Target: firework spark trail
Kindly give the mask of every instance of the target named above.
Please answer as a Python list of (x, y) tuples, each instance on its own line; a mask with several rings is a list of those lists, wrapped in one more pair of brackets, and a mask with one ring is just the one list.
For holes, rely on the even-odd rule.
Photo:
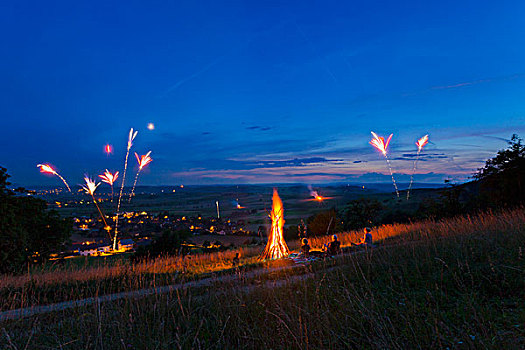
[(110, 185), (111, 187), (111, 202), (113, 202), (114, 190), (113, 186), (114, 182), (118, 179), (119, 172), (117, 171), (113, 174), (106, 169), (104, 173), (104, 174), (98, 176), (102, 179), (102, 181)]
[(92, 198), (94, 203), (97, 208), (104, 223), (104, 228), (108, 227), (108, 225), (105, 219), (105, 217), (100, 208), (94, 196), (94, 193), (97, 188), (100, 184), (100, 183), (96, 184), (94, 180), (91, 179), (87, 176), (85, 176), (84, 179), (86, 183), (86, 186), (82, 185), (82, 187), (85, 191), (87, 194), (91, 195)]
[(399, 192), (396, 181), (395, 180), (391, 166), (390, 160), (389, 159), (387, 155), (385, 153), (385, 158), (389, 169), (393, 185), (394, 185), (395, 191), (398, 198), (399, 198)]
[(415, 143), (418, 147), (417, 155), (415, 160), (414, 161), (410, 182), (407, 192), (407, 200), (409, 200), (410, 195), (410, 191), (412, 187), (414, 174), (415, 174), (417, 163), (420, 157), (420, 154), (423, 148), (428, 142), (429, 137), (428, 134), (421, 138)]
[(120, 208), (121, 203), (121, 199), (125, 182), (125, 175), (126, 175), (129, 152), (133, 144), (134, 143), (132, 143), (138, 132), (138, 131), (133, 132), (133, 128), (131, 128), (129, 133), (127, 146), (127, 150), (125, 158), (124, 169), (121, 186), (120, 192), (118, 200), (117, 211), (115, 221), (115, 233), (113, 241), (113, 249), (116, 250), (116, 243), (118, 232), (118, 219)]
[(383, 137), (379, 137), (378, 135), (373, 132), (370, 133), (374, 136), (373, 137), (372, 139), (369, 143), (381, 152), (385, 158), (387, 164), (389, 169), (393, 185), (394, 186), (397, 197), (399, 198), (399, 192), (393, 173), (390, 161), (387, 155), (387, 149), (393, 135), (392, 133), (388, 138), (386, 142), (385, 142)]
[(138, 180), (139, 175), (142, 169), (149, 164), (152, 160), (151, 156), (150, 158), (151, 151), (150, 151), (145, 155), (139, 156), (135, 151), (135, 154), (136, 158), (139, 165), (139, 168), (136, 175), (132, 189), (131, 194), (130, 192), (129, 201), (127, 202), (131, 202), (132, 196), (133, 198), (135, 188)]
[(55, 175), (60, 178), (70, 192), (71, 192), (71, 190), (68, 184), (65, 179), (52, 168), (51, 165), (47, 164), (38, 164), (37, 167), (40, 168), (40, 172), (43, 173), (47, 173)]

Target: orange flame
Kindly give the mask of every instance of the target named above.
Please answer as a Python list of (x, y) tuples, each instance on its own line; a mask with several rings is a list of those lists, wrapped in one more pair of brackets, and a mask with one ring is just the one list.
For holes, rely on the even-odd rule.
[(417, 141), (416, 144), (418, 148), (419, 153), (420, 152), (424, 146), (428, 143), (429, 139), (429, 138), (428, 134), (424, 136)]
[(379, 136), (373, 132), (371, 132), (373, 136), (373, 138), (369, 143), (377, 149), (383, 153), (383, 155), (386, 155), (386, 152), (390, 141), (393, 135), (393, 134), (390, 135), (385, 144), (384, 138)]
[(284, 211), (283, 204), (278, 194), (277, 189), (274, 189), (272, 201), (273, 199), (272, 209), (270, 216), (272, 223), (271, 230), (266, 247), (261, 257), (263, 259), (277, 259), (289, 255), (289, 250), (283, 237), (284, 217)]

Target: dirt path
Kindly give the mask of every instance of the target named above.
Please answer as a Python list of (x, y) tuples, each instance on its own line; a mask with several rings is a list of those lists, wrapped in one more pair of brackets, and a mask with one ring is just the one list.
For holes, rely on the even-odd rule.
[[(218, 282), (229, 282), (241, 279), (248, 279), (272, 273), (278, 271), (285, 271), (298, 268), (305, 265), (299, 264), (292, 264), (294, 265), (271, 268), (261, 268), (240, 274), (236, 273), (226, 275), (209, 277), (194, 281), (144, 289), (117, 293), (107, 295), (57, 303), (10, 310), (0, 312), (0, 322), (28, 317), (51, 312), (59, 311), (101, 303), (129, 298), (140, 298), (157, 294), (164, 294), (179, 290), (191, 288), (206, 287), (210, 286)], [(275, 280), (269, 281), (261, 285), (248, 285), (239, 290), (245, 292), (249, 292), (256, 288), (264, 287), (271, 288), (279, 287), (289, 283), (300, 281), (314, 276), (314, 272), (306, 272), (302, 274), (290, 276), (285, 279)], [(363, 251), (352, 252), (340, 255), (336, 258), (340, 259), (345, 256), (354, 255)], [(327, 272), (335, 269), (337, 267), (331, 267), (322, 271)]]

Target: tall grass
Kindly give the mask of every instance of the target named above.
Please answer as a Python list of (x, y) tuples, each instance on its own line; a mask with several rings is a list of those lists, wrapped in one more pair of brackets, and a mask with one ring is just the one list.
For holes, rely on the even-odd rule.
[[(128, 260), (114, 260), (95, 266), (80, 266), (72, 264), (54, 269), (34, 270), (25, 275), (17, 276), (3, 275), (0, 279), (0, 294), (2, 301), (0, 308), (4, 310), (73, 299), (90, 297), (115, 292), (145, 288), (171, 283), (208, 273), (231, 269), (233, 256), (238, 252), (241, 257), (241, 265), (255, 264), (262, 249), (259, 245), (254, 247), (241, 247), (233, 250), (182, 257), (162, 257), (132, 265)], [(525, 208), (497, 212), (487, 212), (473, 216), (459, 217), (437, 221), (429, 220), (407, 224), (386, 225), (373, 229), (374, 239), (385, 245), (394, 244), (401, 244), (420, 241), (427, 242), (437, 239), (470, 235), (482, 232), (516, 232), (522, 230), (525, 223)], [(361, 238), (362, 232), (351, 231), (338, 235), (343, 247), (349, 246)], [(318, 237), (310, 239), (310, 244), (315, 250), (331, 239), (330, 237)], [(287, 242), (292, 250), (297, 250), (300, 243), (296, 240)]]
[[(518, 209), (494, 213), (488, 212), (476, 216), (380, 227), (376, 231), (376, 236), (385, 241), (383, 247), (312, 264), (303, 271), (279, 273), (276, 281), (265, 277), (249, 278), (241, 273), (238, 279), (220, 282), (201, 293), (187, 289), (140, 299), (127, 299), (44, 315), (30, 319), (7, 322), (1, 325), (0, 341), (12, 348), (102, 348), (107, 349), (148, 348), (169, 349), (178, 348), (337, 349), (341, 348), (438, 349), (483, 349), (496, 348), (523, 349), (525, 345), (525, 210)], [(361, 234), (353, 232), (340, 236), (345, 245)], [(319, 246), (325, 239), (312, 239), (312, 244)]]

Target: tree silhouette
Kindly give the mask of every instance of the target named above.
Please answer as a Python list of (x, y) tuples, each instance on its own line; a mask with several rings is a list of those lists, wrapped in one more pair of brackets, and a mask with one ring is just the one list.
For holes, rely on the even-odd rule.
[(486, 206), (494, 207), (505, 206), (513, 206), (523, 204), (525, 200), (525, 147), (522, 143), (522, 139), (514, 134), (509, 142), (509, 147), (498, 152), (495, 157), (488, 160), (483, 168), (479, 169), (475, 176), (479, 183), (479, 201)]
[(43, 200), (27, 196), (16, 195), (16, 192), (23, 195), (24, 189), (18, 188), (15, 192), (9, 189), (8, 175), (6, 168), (0, 167), (0, 214), (0, 262), (0, 272), (4, 273), (9, 272), (13, 273), (20, 272), (26, 263), (36, 263), (48, 259), (50, 254), (64, 249), (69, 240), (72, 230), (72, 224), (70, 220), (60, 218), (57, 212), (53, 210), (47, 210), (47, 204)]

